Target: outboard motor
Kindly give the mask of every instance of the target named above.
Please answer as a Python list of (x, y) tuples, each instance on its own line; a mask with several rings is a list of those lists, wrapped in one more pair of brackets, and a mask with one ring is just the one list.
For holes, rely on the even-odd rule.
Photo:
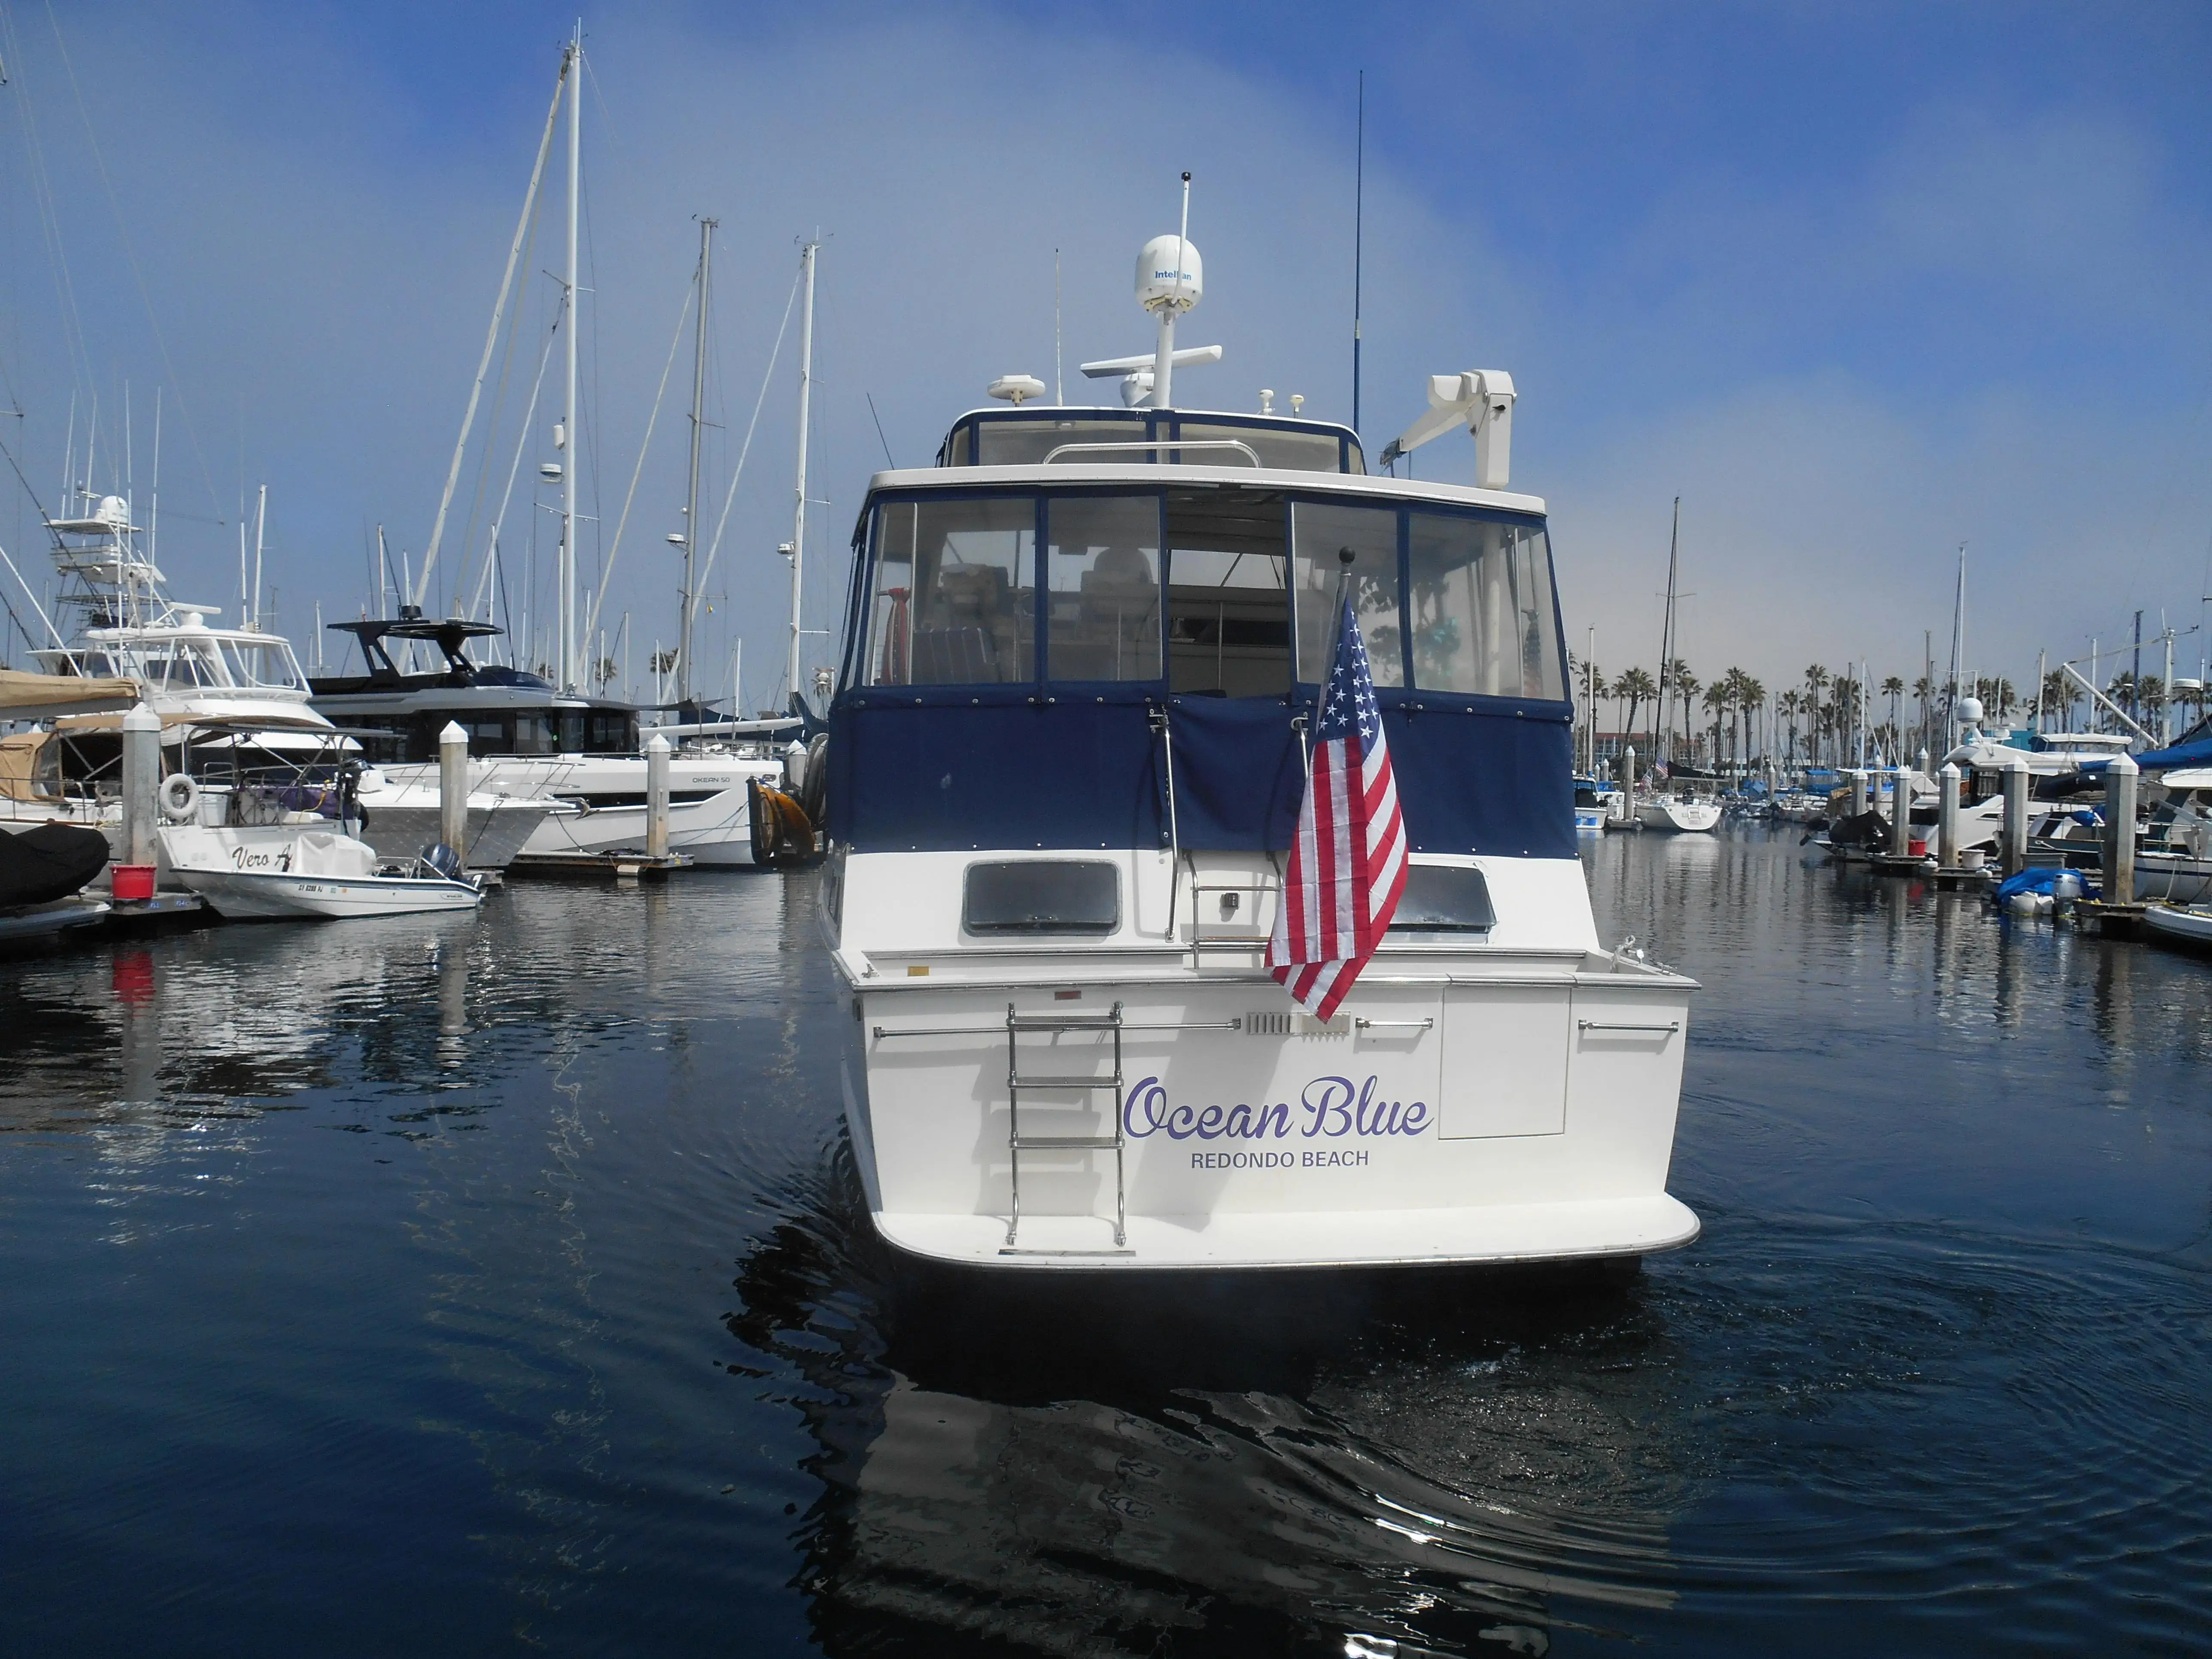
[(422, 863), (443, 878), (453, 881), (463, 880), (463, 867), (461, 857), (451, 846), (440, 842), (425, 848), (420, 854)]

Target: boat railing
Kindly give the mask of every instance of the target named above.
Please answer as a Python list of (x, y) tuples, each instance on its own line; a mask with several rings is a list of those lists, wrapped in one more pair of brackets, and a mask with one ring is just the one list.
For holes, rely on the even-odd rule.
[(1051, 465), (1063, 455), (1085, 453), (1141, 451), (1232, 450), (1242, 453), (1255, 470), (1263, 465), (1255, 449), (1241, 441), (1233, 440), (1201, 440), (1182, 441), (1159, 440), (1067, 443), (1055, 447), (1043, 456), (1043, 465)]

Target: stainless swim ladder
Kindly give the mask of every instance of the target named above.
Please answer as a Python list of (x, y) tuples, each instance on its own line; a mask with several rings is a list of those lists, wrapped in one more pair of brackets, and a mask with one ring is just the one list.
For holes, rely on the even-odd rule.
[[(1001, 1254), (1068, 1255), (1126, 1255), (1125, 1127), (1122, 1120), (1122, 1005), (1117, 1001), (1103, 1016), (1019, 1015), (1010, 1002), (1006, 1017), (1012, 1211)], [(1020, 1249), (1016, 1243), (1021, 1218), (1021, 1158), (1024, 1152), (1112, 1150), (1115, 1161), (1115, 1214), (1114, 1221), (1114, 1250), (1038, 1250)], [(1112, 1133), (1103, 1135), (1024, 1135), (1020, 1124), (1020, 1095), (1023, 1090), (1054, 1091), (1111, 1091)], [(1018, 1038), (1023, 1032), (1059, 1034), (1087, 1032), (1111, 1036), (1112, 1068), (1110, 1076), (1024, 1075)]]

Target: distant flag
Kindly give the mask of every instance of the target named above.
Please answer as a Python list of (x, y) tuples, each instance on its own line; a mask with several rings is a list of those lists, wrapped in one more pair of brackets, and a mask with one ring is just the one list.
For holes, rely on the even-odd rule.
[(1404, 885), (1407, 847), (1389, 752), (1364, 648), (1347, 593), (1341, 605), (1338, 645), (1318, 714), (1310, 772), (1267, 955), (1268, 969), (1299, 1005), (1319, 1020), (1332, 1017), (1389, 928)]

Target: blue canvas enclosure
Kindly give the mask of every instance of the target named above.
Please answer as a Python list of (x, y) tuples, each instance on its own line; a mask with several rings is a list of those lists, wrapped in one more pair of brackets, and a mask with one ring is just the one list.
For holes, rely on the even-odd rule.
[[(1049, 698), (994, 689), (866, 690), (840, 697), (832, 716), (830, 830), (837, 839), (860, 852), (1168, 847), (1170, 834), (1159, 715), (1164, 710), (1174, 742), (1176, 827), (1182, 846), (1195, 850), (1287, 850), (1304, 784), (1304, 753), (1294, 718), (1311, 710), (1306, 700), (1097, 695)], [(1424, 853), (1574, 858), (1570, 713), (1550, 703), (1379, 693), (1411, 849)]]
[(863, 515), (848, 606), (843, 675), (831, 714), (829, 830), (854, 852), (1127, 848), (1281, 852), (1291, 846), (1305, 781), (1307, 730), (1340, 592), (1353, 603), (1372, 660), (1410, 845), (1416, 853), (1574, 858), (1571, 717), (1547, 531), (1538, 515), (1284, 483), (1198, 478), (1170, 483), (980, 483), (879, 492)]

